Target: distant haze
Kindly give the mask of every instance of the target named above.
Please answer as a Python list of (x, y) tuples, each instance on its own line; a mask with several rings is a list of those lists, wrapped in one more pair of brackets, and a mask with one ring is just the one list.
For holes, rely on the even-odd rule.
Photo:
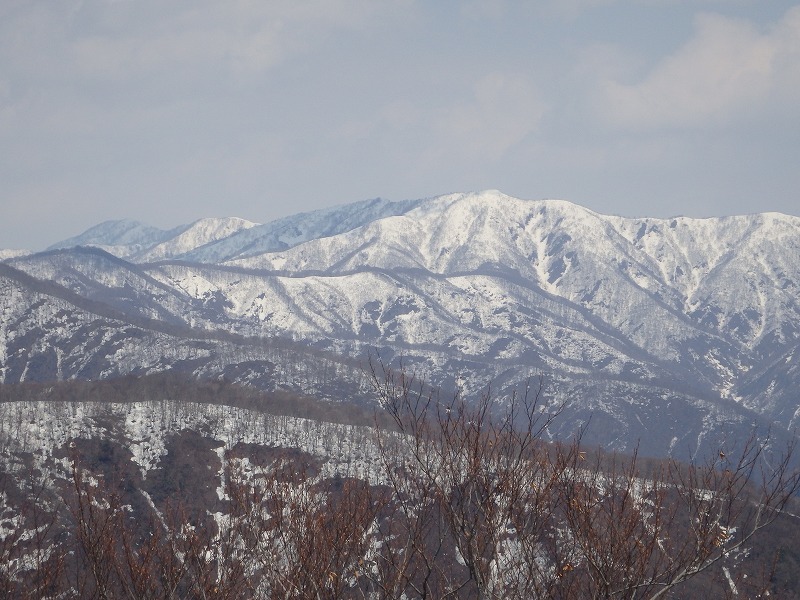
[(580, 0), (425, 2), (418, 0), (311, 0), (162, 2), (155, 0), (9, 0), (0, 5), (0, 247), (41, 249), (108, 219), (132, 218), (163, 229), (211, 216), (233, 216), (262, 223), (291, 214), (370, 198), (415, 199), (456, 191), (499, 189), (518, 198), (563, 198), (604, 214), (631, 216), (715, 216), (772, 211), (800, 215), (800, 6), (796, 2), (752, 0)]

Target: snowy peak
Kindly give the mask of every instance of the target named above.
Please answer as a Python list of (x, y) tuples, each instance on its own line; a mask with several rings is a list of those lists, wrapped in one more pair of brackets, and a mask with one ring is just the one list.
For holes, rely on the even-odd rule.
[(118, 256), (123, 258), (156, 244), (168, 238), (172, 232), (159, 229), (134, 220), (123, 219), (107, 221), (92, 227), (80, 235), (67, 239), (50, 246), (48, 250), (67, 248), (78, 246), (91, 246), (100, 247)]
[[(677, 286), (688, 298), (697, 288), (699, 280), (742, 249), (744, 244), (796, 243), (800, 219), (776, 213), (708, 219), (675, 218), (669, 219), (637, 219), (602, 215), (563, 200), (520, 200), (490, 189), (482, 192), (450, 194), (426, 199), (395, 202), (377, 199), (295, 215), (261, 225), (237, 218), (204, 219), (166, 232), (131, 220), (110, 221), (96, 226), (79, 235), (50, 247), (63, 248), (80, 245), (97, 246), (121, 258), (141, 263), (170, 259), (254, 267), (324, 271), (351, 268), (360, 261), (375, 266), (400, 266), (422, 268), (439, 273), (476, 268), (488, 264), (527, 264), (526, 274), (533, 269), (547, 282), (552, 275), (544, 263), (564, 249), (568, 239), (586, 247), (598, 242), (616, 252), (623, 251), (652, 270), (663, 284)], [(364, 238), (385, 245), (381, 248), (367, 249)], [(328, 243), (327, 238), (339, 238), (328, 249), (314, 248)], [(366, 247), (354, 253), (356, 245)]]
[(268, 252), (229, 262), (237, 266), (291, 271), (344, 272), (368, 266), (383, 268), (419, 268), (439, 274), (470, 271), (491, 266), (521, 270), (528, 275), (532, 274), (538, 260), (545, 260), (545, 254), (560, 251), (568, 235), (558, 235), (562, 230), (585, 240), (588, 236), (604, 238), (606, 226), (599, 215), (568, 202), (555, 200), (535, 201), (519, 200), (495, 191), (477, 193), (454, 194), (421, 201), (406, 212), (372, 220), (362, 226), (328, 238), (317, 238), (279, 252)]
[[(488, 380), (502, 388), (542, 372), (569, 382), (569, 395), (582, 398), (574, 416), (605, 414), (604, 432), (651, 440), (654, 453), (676, 446), (699, 447), (714, 428), (727, 423), (752, 423), (755, 416), (793, 428), (800, 420), (796, 395), (800, 373), (794, 366), (800, 332), (800, 218), (773, 213), (710, 219), (608, 217), (563, 200), (520, 200), (492, 190), (400, 202), (377, 199), (293, 216), (262, 225), (238, 219), (206, 219), (165, 233), (126, 221), (103, 224), (76, 239), (115, 252), (117, 259), (97, 249), (77, 249), (6, 259), (6, 263), (42, 281), (50, 281), (150, 328), (155, 321), (180, 329), (191, 328), (254, 340), (285, 339), (301, 346), (359, 360), (378, 347), (384, 356), (402, 356), (430, 380), (476, 393)], [(252, 374), (268, 379), (269, 369), (223, 362), (244, 360), (239, 353), (226, 350), (215, 359), (214, 373), (228, 372), (234, 380), (249, 381)], [(137, 356), (130, 369), (157, 370), (170, 367), (159, 347), (142, 349), (135, 339), (124, 347)], [(54, 372), (68, 373), (74, 345), (65, 341)], [(8, 372), (18, 375), (52, 359), (34, 354)], [(27, 315), (27, 304), (9, 292), (3, 299), (9, 311)], [(9, 357), (33, 345), (28, 338), (8, 348)], [(40, 314), (29, 314), (31, 336), (39, 335)], [(112, 351), (96, 360), (107, 366), (119, 360)], [(57, 324), (64, 341), (74, 335), (69, 324)], [(335, 385), (326, 380), (319, 386), (332, 396)], [(128, 341), (132, 334), (122, 331), (108, 337)], [(683, 420), (670, 429), (651, 424)]]
[[(494, 191), (454, 194), (421, 201), (400, 214), (389, 214), (337, 235), (314, 238), (281, 251), (272, 251), (228, 261), (232, 266), (303, 276), (319, 275), (338, 276), (374, 270), (417, 270), (439, 276), (504, 273), (585, 310), (615, 328), (635, 327), (628, 335), (641, 349), (665, 338), (659, 331), (665, 321), (674, 321), (680, 337), (691, 336), (699, 327), (732, 332), (731, 341), (753, 348), (776, 338), (789, 339), (796, 328), (785, 323), (800, 318), (797, 298), (800, 281), (800, 218), (777, 214), (761, 214), (710, 219), (632, 219), (602, 215), (562, 200), (523, 201)], [(658, 343), (651, 351), (677, 359), (677, 350)]]
[(228, 237), (186, 253), (185, 259), (198, 262), (211, 263), (218, 263), (266, 253), (284, 250), (313, 239), (328, 237), (344, 233), (376, 220), (405, 213), (423, 201), (407, 201), (393, 202), (377, 198), (347, 205), (298, 214), (245, 230), (240, 231)]
[(189, 252), (253, 227), (258, 224), (235, 217), (207, 218), (166, 231), (130, 220), (109, 221), (91, 228), (82, 234), (51, 246), (49, 249), (58, 249), (79, 246), (90, 246), (100, 248), (120, 258), (137, 262), (148, 262), (179, 257)]
[(239, 218), (229, 217), (227, 218), (209, 218), (201, 219), (191, 224), (172, 237), (133, 255), (129, 258), (137, 262), (150, 262), (159, 260), (179, 257), (213, 243), (257, 226), (258, 224)]
[(363, 219), (364, 224), (356, 228), (353, 220), (337, 235), (331, 227), (313, 238), (296, 234), (285, 249), (271, 248), (257, 254), (253, 246), (239, 257), (227, 259), (227, 264), (250, 268), (296, 272), (344, 273), (363, 268), (417, 268), (442, 275), (488, 268), (510, 269), (539, 283), (543, 289), (557, 294), (576, 275), (596, 276), (601, 273), (625, 271), (636, 285), (665, 295), (683, 298), (675, 308), (692, 307), (704, 280), (753, 257), (782, 252), (776, 245), (794, 252), (800, 242), (800, 218), (771, 214), (705, 219), (632, 219), (602, 215), (562, 200), (527, 201), (514, 198), (495, 191), (448, 195), (417, 202), (405, 210)]

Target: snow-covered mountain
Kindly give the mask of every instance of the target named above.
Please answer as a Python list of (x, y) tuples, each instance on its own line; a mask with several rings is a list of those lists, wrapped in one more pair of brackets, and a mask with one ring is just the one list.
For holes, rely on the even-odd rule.
[(370, 222), (406, 212), (423, 201), (402, 201), (394, 202), (378, 198), (348, 205), (299, 214), (241, 231), (231, 236), (186, 252), (181, 258), (186, 260), (207, 263), (219, 263), (234, 259), (293, 247), (313, 239), (331, 237), (360, 227)]
[[(62, 250), (5, 259), (17, 284), (20, 272), (112, 311), (119, 319), (147, 330), (169, 325), (178, 345), (202, 332), (231, 336), (253, 349), (255, 340), (282, 339), (313, 352), (325, 351), (339, 374), (357, 382), (357, 372), (344, 368), (377, 351), (386, 362), (399, 359), (437, 386), (478, 394), (489, 382), (499, 394), (543, 372), (551, 383), (551, 404), (567, 403), (565, 433), (591, 417), (590, 439), (627, 448), (640, 440), (647, 453), (693, 453), (715, 437), (775, 423), (788, 435), (800, 419), (800, 218), (772, 213), (711, 219), (634, 219), (601, 215), (565, 201), (526, 201), (490, 191), (395, 203), (375, 200), (304, 214), (260, 226), (236, 219), (208, 219), (167, 233), (129, 222), (105, 224), (55, 246)], [(61, 308), (55, 309), (31, 337), (66, 360), (74, 351), (65, 340), (84, 324), (52, 323)], [(32, 369), (10, 368), (10, 341), (22, 325), (7, 325), (0, 354), (3, 382), (25, 379)], [(8, 284), (0, 298), (3, 314), (17, 314), (33, 300)], [(157, 370), (169, 367), (151, 347), (150, 357), (128, 369)], [(322, 377), (327, 397), (362, 388), (349, 384), (339, 389), (330, 377)], [(216, 362), (214, 372), (233, 371), (244, 361), (231, 358), (228, 367)], [(33, 302), (45, 307), (56, 301), (45, 293)], [(319, 394), (322, 388), (296, 383), (298, 389)], [(116, 355), (108, 350), (103, 359), (114, 365)], [(30, 328), (40, 318), (26, 312)], [(70, 246), (95, 245), (93, 251)], [(57, 368), (50, 375), (68, 377)]]
[(186, 227), (179, 227), (174, 230), (166, 231), (129, 219), (120, 219), (101, 223), (76, 236), (51, 245), (48, 250), (81, 246), (94, 246), (114, 250), (116, 254), (126, 257), (137, 252), (162, 242), (181, 232)]
[[(352, 362), (278, 339), (247, 339), (220, 329), (194, 327), (169, 314), (186, 310), (190, 321), (193, 303), (173, 296), (154, 285), (146, 288), (147, 278), (123, 277), (117, 294), (99, 282), (87, 287), (65, 267), (63, 279), (73, 281), (81, 295), (54, 282), (35, 278), (0, 262), (0, 382), (79, 380), (95, 380), (168, 371), (205, 379), (234, 381), (267, 390), (280, 389), (331, 396), (331, 388), (357, 398), (363, 386), (361, 374), (354, 373)], [(102, 265), (97, 272), (111, 274), (108, 263), (127, 264), (96, 249), (79, 251), (77, 263)], [(47, 257), (62, 257), (61, 252), (43, 254)], [(205, 310), (201, 304), (196, 312), (201, 313)], [(160, 311), (158, 300), (164, 301)]]
[[(371, 221), (406, 212), (424, 200), (392, 202), (378, 198), (348, 205), (299, 214), (274, 221), (263, 225), (237, 218), (207, 218), (169, 230), (163, 230), (128, 219), (104, 222), (79, 235), (51, 245), (48, 250), (87, 246), (100, 248), (118, 257), (138, 263), (174, 258), (192, 262), (217, 263), (241, 257), (289, 248), (312, 239), (332, 236), (354, 229)], [(0, 259), (7, 258), (0, 254)]]
[(258, 225), (240, 218), (231, 217), (200, 219), (192, 224), (165, 231), (131, 220), (108, 221), (91, 228), (82, 234), (50, 246), (48, 250), (85, 246), (100, 248), (121, 258), (138, 262), (144, 262), (168, 258), (179, 257), (186, 253), (249, 229)]
[(256, 226), (256, 223), (237, 218), (209, 218), (196, 221), (178, 234), (160, 243), (130, 257), (135, 262), (146, 262), (168, 258), (179, 257), (198, 248), (221, 240)]

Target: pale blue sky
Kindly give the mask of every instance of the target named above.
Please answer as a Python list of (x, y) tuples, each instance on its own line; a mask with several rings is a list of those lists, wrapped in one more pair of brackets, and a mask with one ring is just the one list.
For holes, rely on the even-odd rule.
[(631, 216), (712, 216), (767, 211), (800, 214), (800, 3), (764, 0), (547, 0), (526, 2), (427, 0), (173, 0), (5, 0), (0, 6), (0, 248), (42, 248), (107, 219), (132, 218), (166, 228), (208, 216), (237, 216), (261, 223), (293, 213), (380, 196), (396, 200), (492, 188), (524, 199), (563, 198), (603, 213)]

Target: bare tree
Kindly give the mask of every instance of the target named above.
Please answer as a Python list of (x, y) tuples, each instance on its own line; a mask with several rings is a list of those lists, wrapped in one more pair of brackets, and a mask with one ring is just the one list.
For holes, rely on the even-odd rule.
[[(575, 557), (570, 566), (570, 579), (577, 579), (586, 598), (662, 598), (676, 587), (709, 570), (737, 552), (761, 530), (773, 522), (798, 489), (798, 473), (788, 468), (793, 446), (789, 447), (777, 463), (767, 463), (766, 456), (769, 440), (757, 440), (753, 435), (732, 461), (733, 452), (719, 451), (716, 458), (702, 465), (683, 465), (672, 459), (644, 471), (636, 453), (630, 456), (596, 454), (593, 464), (573, 460), (561, 485), (563, 516), (567, 529), (566, 543)], [(725, 586), (736, 586), (730, 571), (725, 566)]]
[[(448, 559), (447, 576), (439, 582), (438, 597), (471, 595), (480, 598), (531, 598), (533, 592), (545, 597), (553, 582), (553, 565), (560, 564), (559, 548), (550, 542), (558, 494), (554, 492), (568, 461), (553, 461), (553, 447), (543, 442), (544, 435), (562, 409), (547, 414), (543, 406), (544, 382), (541, 378), (504, 402), (497, 402), (488, 390), (476, 403), (469, 403), (457, 395), (445, 403), (410, 374), (372, 368), (373, 382), (381, 404), (395, 422), (397, 432), (383, 435), (379, 444), (395, 496), (406, 498), (412, 489), (425, 514), (439, 526), (432, 546), (416, 538), (415, 516), (409, 524), (409, 542), (419, 556), (417, 563), (425, 567), (423, 581), (438, 573), (436, 565), (444, 558)], [(404, 514), (414, 514), (415, 507), (404, 508)], [(425, 598), (429, 590), (416, 590)], [(447, 556), (449, 543), (454, 555)]]
[(58, 533), (58, 513), (54, 505), (48, 479), (40, 471), (31, 469), (26, 478), (19, 480), (4, 472), (0, 474), (0, 598), (39, 598), (56, 593), (61, 585), (64, 573), (65, 563)]
[[(399, 519), (403, 549), (383, 549), (383, 564), (399, 571), (385, 581), (402, 582), (419, 597), (431, 597), (431, 589), (415, 587), (414, 581), (438, 581), (434, 595), (483, 598), (663, 598), (675, 588), (717, 567), (752, 540), (759, 531), (772, 524), (800, 487), (800, 476), (790, 468), (794, 446), (790, 444), (778, 458), (766, 455), (771, 441), (752, 437), (738, 452), (722, 450), (704, 465), (684, 465), (674, 460), (642, 465), (637, 453), (627, 456), (586, 451), (580, 446), (581, 431), (570, 444), (546, 444), (546, 431), (560, 412), (542, 413), (543, 384), (499, 403), (488, 392), (471, 404), (458, 397), (444, 403), (406, 372), (381, 368), (372, 368), (373, 384), (383, 408), (393, 417), (397, 431), (381, 433), (379, 445), (393, 495), (400, 500)], [(735, 589), (735, 576), (725, 565), (722, 591)], [(428, 535), (418, 535), (418, 524), (424, 517)]]
[(331, 485), (330, 481), (316, 481), (295, 465), (283, 463), (273, 471), (274, 475), (267, 483), (258, 510), (266, 513), (268, 518), (258, 530), (262, 546), (269, 549), (269, 554), (262, 554), (262, 567), (267, 587), (274, 598), (317, 598), (334, 599), (346, 597), (360, 586), (359, 579), (363, 577), (364, 559), (368, 550), (371, 526), (379, 507), (365, 482), (353, 479), (342, 479)]
[[(774, 453), (769, 439), (751, 438), (738, 447), (724, 448), (700, 465), (585, 450), (579, 430), (570, 442), (550, 443), (548, 430), (562, 412), (558, 406), (548, 412), (543, 379), (536, 380), (505, 399), (487, 392), (472, 403), (456, 395), (445, 401), (411, 374), (378, 368), (372, 370), (373, 383), (391, 426), (376, 420), (375, 435), (382, 471), (369, 481), (350, 476), (356, 469), (330, 476), (320, 459), (295, 449), (238, 447), (224, 452), (196, 498), (180, 497), (182, 486), (167, 486), (152, 497), (139, 488), (132, 471), (71, 456), (71, 481), (61, 496), (69, 510), (53, 513), (46, 481), (33, 478), (26, 493), (38, 501), (17, 519), (23, 496), (10, 489), (1, 494), (0, 593), (8, 597), (172, 599), (189, 597), (220, 600), (380, 598), (652, 599), (713, 593), (717, 597), (754, 597), (776, 593), (770, 579), (778, 564), (768, 555), (744, 572), (741, 559), (765, 529), (786, 517), (787, 506), (800, 488), (800, 477), (792, 468), (793, 444)], [(225, 486), (215, 490), (217, 473)], [(104, 444), (77, 446), (103, 450)]]

